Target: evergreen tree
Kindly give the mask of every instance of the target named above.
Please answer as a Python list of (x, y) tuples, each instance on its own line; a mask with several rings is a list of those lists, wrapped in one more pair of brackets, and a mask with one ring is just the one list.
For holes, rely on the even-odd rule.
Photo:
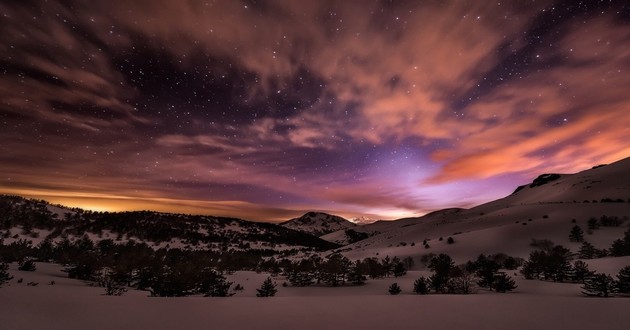
[(225, 297), (233, 295), (229, 293), (229, 289), (233, 282), (228, 282), (226, 278), (220, 273), (212, 269), (207, 268), (202, 271), (200, 275), (200, 279), (198, 282), (197, 292), (207, 297)]
[(588, 229), (590, 230), (594, 230), (599, 228), (599, 223), (597, 218), (592, 217), (587, 221)]
[(400, 294), (402, 290), (401, 290), (400, 286), (396, 283), (393, 283), (389, 288), (388, 293), (389, 291), (390, 295), (396, 295)]
[(429, 293), (429, 280), (424, 277), (420, 277), (420, 278), (414, 281), (414, 283), (413, 292), (424, 295)]
[(476, 262), (472, 264), (474, 270), (478, 278), (479, 276), (478, 285), (481, 287), (488, 288), (492, 289), (495, 278), (495, 273), (500, 269), (500, 265), (495, 261), (487, 257), (483, 253), (477, 258)]
[(592, 259), (596, 256), (597, 250), (592, 244), (586, 241), (582, 241), (582, 244), (578, 252), (578, 258), (583, 259)]
[(619, 293), (626, 294), (630, 294), (630, 266), (626, 266), (620, 270), (617, 276), (617, 290)]
[(256, 289), (258, 293), (255, 295), (258, 297), (273, 297), (277, 293), (276, 284), (272, 281), (270, 277), (268, 277), (262, 284), (260, 289)]
[(3, 284), (13, 279), (13, 275), (12, 277), (8, 272), (9, 265), (7, 263), (1, 262), (0, 263), (0, 286), (1, 288)]
[(361, 272), (361, 268), (360, 266), (361, 264), (358, 260), (350, 269), (350, 270), (347, 277), (349, 282), (353, 284), (354, 285), (363, 285), (367, 279), (365, 275)]
[(573, 265), (572, 279), (575, 283), (576, 282), (584, 283), (587, 278), (593, 274), (593, 272), (589, 270), (588, 266), (584, 261), (578, 260), (576, 261), (575, 261)]
[(30, 258), (25, 258), (18, 263), (18, 270), (23, 271), (35, 271), (36, 269), (36, 265), (32, 259)]
[(624, 234), (624, 238), (620, 239), (614, 241), (610, 250), (610, 254), (614, 256), (625, 256), (630, 255), (630, 229), (628, 229)]
[(590, 296), (608, 297), (613, 294), (616, 288), (616, 282), (610, 275), (602, 273), (598, 273), (591, 276), (586, 279), (584, 284), (582, 287), (584, 294)]
[(347, 258), (338, 253), (330, 255), (325, 262), (320, 265), (320, 277), (322, 281), (331, 286), (336, 286), (340, 285), (345, 284), (346, 278), (349, 272), (352, 265), (352, 262)]
[(386, 277), (388, 277), (391, 275), (393, 268), (393, 264), (389, 256), (386, 256), (382, 261), (381, 263), (383, 271)]
[(393, 275), (396, 277), (404, 276), (407, 272), (407, 270), (402, 262), (398, 261), (400, 262), (395, 263), (393, 269)]
[(517, 286), (514, 281), (510, 276), (503, 272), (498, 272), (500, 273), (495, 274), (495, 278), (493, 282), (493, 286), (496, 292), (503, 293), (514, 290)]
[(444, 254), (440, 254), (432, 258), (428, 266), (433, 272), (430, 278), (431, 286), (435, 292), (439, 292), (446, 293), (447, 286), (451, 271), (454, 267), (454, 263), (450, 256)]
[(573, 242), (582, 242), (584, 239), (584, 233), (580, 226), (576, 225), (571, 229), (569, 236), (570, 241)]

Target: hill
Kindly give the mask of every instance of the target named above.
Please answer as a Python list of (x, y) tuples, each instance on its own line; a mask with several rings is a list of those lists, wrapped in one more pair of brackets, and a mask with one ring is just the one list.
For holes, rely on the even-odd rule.
[[(343, 247), (344, 254), (352, 258), (361, 258), (370, 256), (389, 255), (418, 257), (430, 253), (448, 253), (462, 261), (474, 258), (480, 253), (492, 253), (503, 252), (526, 258), (531, 249), (531, 239), (548, 239), (576, 250), (580, 245), (568, 241), (568, 234), (573, 225), (578, 225), (586, 231), (590, 219), (617, 218), (623, 223), (617, 227), (607, 227), (591, 231), (587, 236), (587, 240), (601, 248), (609, 247), (613, 240), (622, 236), (630, 216), (630, 157), (620, 161), (604, 166), (600, 166), (574, 174), (555, 174), (539, 176), (532, 183), (522, 186), (509, 196), (468, 209), (447, 209), (431, 213), (422, 217), (402, 219), (390, 222), (382, 221), (355, 228), (354, 231), (366, 233), (370, 238)], [(342, 242), (346, 232), (340, 231), (321, 237), (328, 240)], [(455, 244), (447, 244), (447, 237), (453, 237)], [(425, 239), (429, 248), (424, 248)]]
[(308, 212), (300, 217), (292, 219), (281, 224), (281, 226), (305, 233), (307, 233), (317, 237), (330, 233), (356, 227), (357, 225), (341, 217), (319, 212)]

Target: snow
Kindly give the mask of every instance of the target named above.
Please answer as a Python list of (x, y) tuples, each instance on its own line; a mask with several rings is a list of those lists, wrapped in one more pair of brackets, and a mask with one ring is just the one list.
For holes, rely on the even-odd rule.
[(325, 213), (313, 212), (309, 212), (300, 217), (292, 219), (281, 224), (280, 225), (287, 228), (322, 237), (323, 238), (326, 234), (338, 231), (343, 231), (347, 229), (356, 227), (357, 225), (343, 218)]
[[(588, 298), (581, 295), (579, 285), (516, 279), (519, 286), (515, 293), (501, 294), (483, 291), (470, 295), (434, 295), (420, 296), (409, 293), (412, 281), (424, 272), (412, 272), (404, 277), (368, 281), (365, 286), (332, 288), (322, 287), (295, 288), (278, 286), (278, 296), (269, 298), (254, 298), (255, 290), (268, 275), (249, 272), (238, 272), (231, 277), (246, 288), (230, 298), (185, 297), (181, 298), (155, 298), (142, 291), (130, 291), (121, 297), (104, 296), (102, 288), (86, 286), (83, 282), (65, 278), (60, 266), (38, 263), (36, 272), (17, 272), (13, 263), (11, 270), (16, 278), (0, 289), (0, 317), (3, 329), (142, 329), (306, 329), (415, 329), (419, 328), (450, 329), (456, 328), (495, 329), (626, 329), (630, 318), (630, 298)], [(397, 296), (388, 296), (386, 288), (393, 282), (400, 283), (404, 293)], [(25, 284), (30, 281), (40, 282), (38, 286), (32, 287)], [(18, 277), (25, 279), (21, 285), (15, 282)], [(56, 285), (47, 285), (53, 279)]]

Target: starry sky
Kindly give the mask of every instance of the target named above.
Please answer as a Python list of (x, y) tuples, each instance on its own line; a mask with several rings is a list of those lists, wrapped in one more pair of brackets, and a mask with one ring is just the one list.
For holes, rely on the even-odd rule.
[(0, 7), (0, 191), (95, 210), (150, 210), (231, 216), (260, 221), (279, 221), (314, 209), (353, 218), (388, 219), (419, 215), (444, 207), (468, 207), (507, 195), (517, 186), (544, 172), (575, 172), (630, 156), (630, 5), (625, 1), (192, 1), (2, 1)]

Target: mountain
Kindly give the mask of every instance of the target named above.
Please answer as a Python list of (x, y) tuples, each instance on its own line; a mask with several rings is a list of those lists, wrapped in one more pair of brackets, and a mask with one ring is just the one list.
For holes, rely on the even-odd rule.
[(357, 225), (341, 217), (319, 212), (308, 212), (300, 217), (292, 219), (281, 224), (281, 226), (305, 233), (307, 233), (317, 237), (341, 230), (344, 230), (357, 227)]
[(23, 239), (35, 245), (46, 239), (57, 243), (65, 238), (76, 240), (86, 235), (94, 242), (110, 239), (116, 243), (137, 242), (146, 244), (155, 249), (166, 248), (175, 248), (195, 250), (230, 251), (282, 251), (286, 254), (291, 251), (325, 250), (337, 247), (338, 245), (289, 228), (270, 223), (251, 222), (235, 218), (174, 214), (146, 211), (124, 212), (95, 212), (49, 204), (45, 201), (33, 200), (15, 196), (0, 195), (0, 237), (6, 244)]
[[(630, 157), (611, 164), (597, 167), (574, 174), (547, 174), (539, 176), (529, 184), (520, 187), (509, 196), (468, 209), (445, 209), (416, 218), (409, 218), (392, 221), (380, 221), (355, 228), (356, 232), (364, 233), (368, 238), (343, 247), (344, 254), (352, 258), (359, 258), (381, 255), (418, 257), (430, 253), (448, 253), (462, 261), (475, 258), (480, 253), (495, 253), (502, 252), (521, 257), (527, 257), (532, 239), (549, 239), (572, 248), (575, 253), (580, 245), (569, 241), (568, 234), (572, 226), (579, 225), (587, 234), (587, 240), (599, 248), (608, 248), (613, 240), (622, 236), (628, 225), (630, 217)], [(603, 226), (599, 229), (588, 231), (588, 222), (592, 217), (598, 220), (614, 218), (622, 223), (618, 226)], [(345, 231), (338, 231), (321, 237), (327, 240), (342, 243), (347, 242)], [(447, 237), (454, 237), (455, 244), (447, 244)], [(425, 241), (429, 248), (424, 247)]]

